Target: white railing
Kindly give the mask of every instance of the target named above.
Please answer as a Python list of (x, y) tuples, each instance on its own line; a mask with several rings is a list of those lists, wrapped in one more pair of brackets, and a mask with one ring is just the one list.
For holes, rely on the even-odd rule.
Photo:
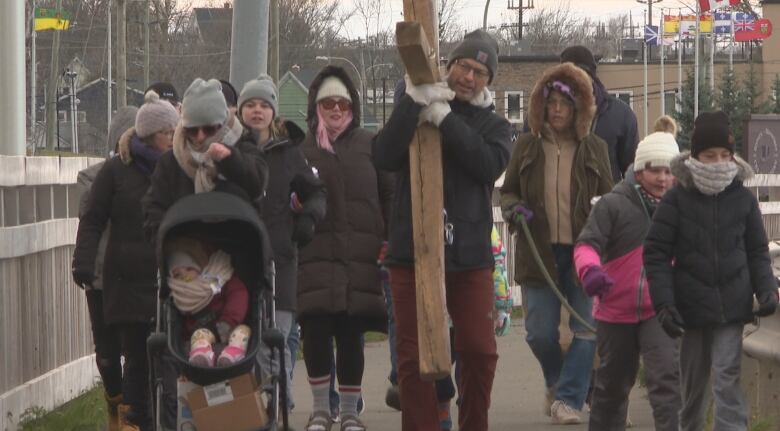
[(70, 265), (78, 222), (77, 215), (79, 194), (75, 186), (77, 173), (82, 169), (101, 160), (88, 158), (26, 157), (0, 156), (0, 430), (16, 430), (22, 413), (31, 408), (52, 409), (71, 399), (94, 384), (96, 374), (88, 314), (83, 293), (71, 282)]

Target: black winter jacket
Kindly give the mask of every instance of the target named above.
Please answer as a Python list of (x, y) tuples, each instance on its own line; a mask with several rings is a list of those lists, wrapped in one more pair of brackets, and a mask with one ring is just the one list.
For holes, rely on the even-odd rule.
[[(439, 127), (442, 135), (444, 202), (448, 222), (453, 224), (454, 244), (445, 247), (445, 271), (464, 271), (492, 267), (494, 263), (491, 247), (490, 235), (493, 224), (492, 204), (491, 200), (495, 182), (505, 170), (510, 155), (512, 130), (508, 122), (493, 112), (493, 106), (480, 107), (454, 99), (450, 104), (453, 113), (447, 115)], [(415, 132), (422, 107), (405, 94), (397, 105), (387, 123), (373, 141), (373, 160), (378, 168), (398, 172), (393, 208), (390, 224), (388, 264), (410, 266), (414, 263), (412, 235), (411, 196), (409, 164), (409, 145)]]
[[(325, 217), (326, 207), (326, 195), (324, 185), (314, 173), (302, 153), (300, 144), (304, 136), (303, 132), (291, 122), (286, 122), (285, 126), (291, 136), (278, 138), (260, 148), (269, 170), (269, 179), (265, 197), (261, 201), (261, 215), (267, 229), (275, 258), (276, 270), (276, 306), (278, 310), (295, 311), (296, 307), (298, 252), (297, 247), (292, 238), (295, 220), (302, 216), (311, 216), (316, 224)], [(298, 195), (303, 206), (303, 212), (297, 216), (291, 209), (290, 200), (292, 191)]]
[(598, 81), (594, 86), (597, 103), (597, 110), (593, 125), (592, 131), (607, 143), (613, 179), (615, 183), (619, 182), (630, 165), (633, 163), (639, 140), (637, 121), (636, 116), (632, 110), (625, 102), (607, 93), (602, 84)]
[(103, 309), (107, 324), (150, 322), (155, 313), (156, 277), (157, 266), (153, 247), (144, 237), (142, 212), (140, 201), (150, 185), (150, 178), (139, 170), (132, 161), (117, 156), (106, 161), (93, 183), (85, 211), (80, 219), (73, 261), (73, 268), (94, 274), (99, 241), (110, 220), (109, 237), (105, 252), (103, 271)]
[(752, 321), (753, 296), (768, 291), (776, 291), (777, 285), (772, 272), (767, 238), (757, 200), (741, 183), (753, 175), (752, 170), (748, 164), (737, 158), (740, 169), (736, 179), (722, 192), (714, 196), (704, 195), (695, 188), (690, 171), (683, 163), (691, 155), (685, 152), (672, 161), (672, 172), (679, 183), (666, 193), (655, 212), (650, 231), (645, 241), (644, 258), (652, 301), (656, 311), (668, 305), (675, 305), (682, 316), (685, 328), (700, 328), (722, 324)]
[[(217, 177), (215, 190), (235, 194), (251, 202), (256, 202), (264, 193), (268, 177), (268, 168), (254, 140), (244, 135), (231, 149), (231, 155), (219, 162), (215, 163), (218, 172), (222, 177)], [(147, 193), (143, 196), (142, 203), (144, 215), (144, 231), (149, 241), (155, 245), (158, 228), (166, 211), (178, 200), (195, 192), (193, 179), (189, 177), (179, 164), (172, 149), (160, 157), (151, 179), (151, 184)], [(179, 125), (174, 136), (174, 146), (184, 144), (176, 141), (184, 138), (181, 124)]]

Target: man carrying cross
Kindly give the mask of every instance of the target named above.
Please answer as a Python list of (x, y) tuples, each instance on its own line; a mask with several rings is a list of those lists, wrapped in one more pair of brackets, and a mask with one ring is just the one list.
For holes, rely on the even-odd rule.
[(404, 431), (439, 429), (436, 394), (433, 382), (423, 382), (420, 376), (412, 223), (409, 147), (419, 123), (430, 122), (441, 131), (445, 223), (452, 228), (445, 249), (445, 278), (447, 307), (455, 332), (455, 350), (462, 365), (459, 381), (462, 397), (459, 413), (459, 429), (479, 431), (487, 430), (490, 395), (498, 357), (494, 335), (491, 231), (493, 222), (491, 200), (494, 183), (504, 170), (510, 155), (512, 130), (508, 122), (494, 113), (493, 99), (487, 87), (497, 72), (497, 42), (483, 30), (477, 30), (466, 35), (463, 40), (450, 54), (445, 82), (415, 86), (408, 81), (406, 91), (384, 128), (375, 138), (372, 151), (375, 165), (381, 169), (400, 172), (391, 225), (388, 261), (397, 333), (398, 368)]

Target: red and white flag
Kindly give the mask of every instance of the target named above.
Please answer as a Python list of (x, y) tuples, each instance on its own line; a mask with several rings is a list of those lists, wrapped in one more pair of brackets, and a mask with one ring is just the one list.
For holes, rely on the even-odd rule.
[(699, 0), (701, 12), (705, 12), (718, 9), (729, 6), (738, 5), (740, 2), (740, 0)]

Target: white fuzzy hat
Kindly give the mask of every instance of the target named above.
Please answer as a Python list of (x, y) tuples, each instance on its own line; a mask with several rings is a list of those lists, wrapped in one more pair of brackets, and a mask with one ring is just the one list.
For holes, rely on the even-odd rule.
[(316, 102), (318, 102), (329, 97), (341, 97), (351, 102), (352, 101), (348, 90), (344, 83), (336, 76), (330, 76), (324, 79), (317, 93)]
[(679, 154), (679, 147), (673, 134), (665, 132), (655, 132), (650, 134), (638, 144), (635, 156), (634, 165), (634, 170), (637, 171), (652, 167), (670, 167), (671, 160)]

